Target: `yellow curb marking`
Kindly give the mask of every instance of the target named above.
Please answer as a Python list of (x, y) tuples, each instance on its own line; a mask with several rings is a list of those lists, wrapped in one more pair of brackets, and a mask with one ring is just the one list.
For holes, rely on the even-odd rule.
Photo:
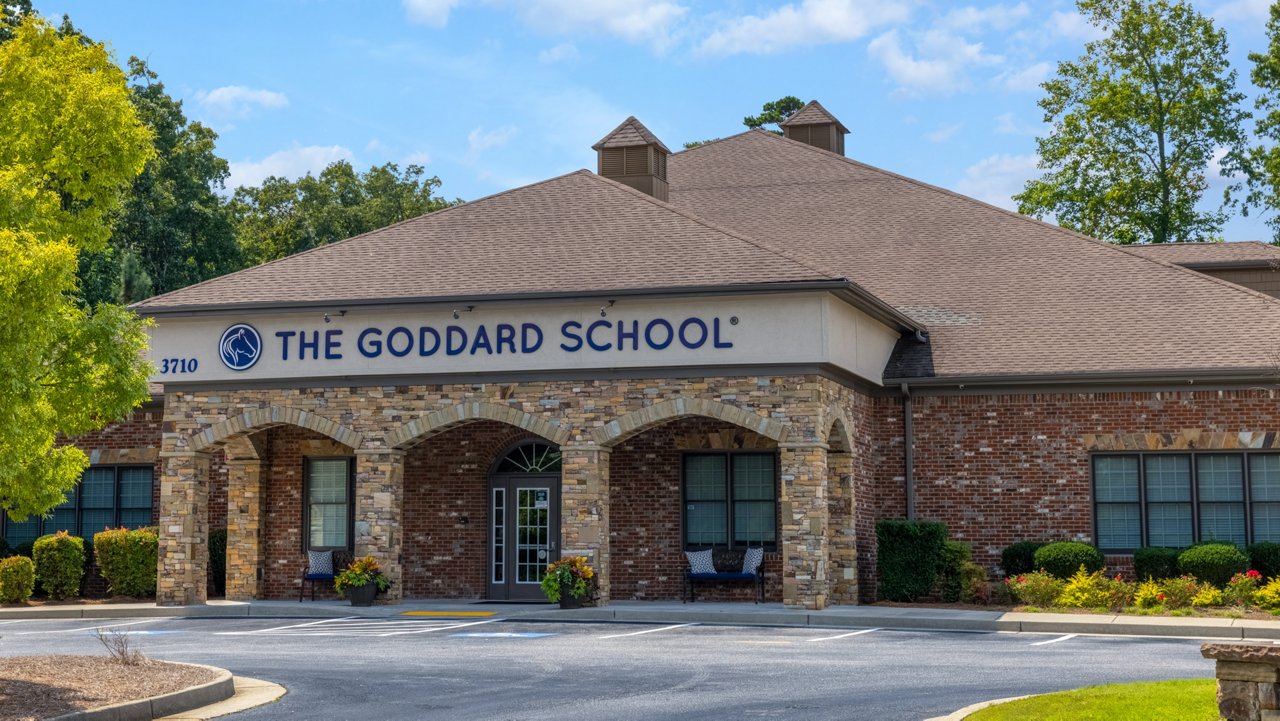
[(403, 616), (420, 616), (443, 617), (486, 617), (496, 615), (496, 611), (462, 611), (458, 612), (436, 611), (408, 611), (400, 613)]

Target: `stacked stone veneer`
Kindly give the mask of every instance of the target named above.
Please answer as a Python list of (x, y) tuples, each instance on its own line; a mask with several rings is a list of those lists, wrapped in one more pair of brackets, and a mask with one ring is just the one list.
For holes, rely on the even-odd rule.
[[(825, 407), (824, 380), (809, 376), (753, 377), (427, 386), (390, 386), (170, 392), (166, 398), (162, 457), (166, 464), (160, 506), (162, 545), (159, 601), (166, 604), (204, 601), (205, 545), (209, 514), (206, 495), (215, 454), (222, 450), (229, 464), (228, 507), (235, 509), (228, 523), (228, 577), (268, 579), (230, 582), (235, 595), (279, 595), (269, 579), (291, 575), (262, 547), (264, 535), (275, 545), (272, 512), (281, 461), (270, 456), (282, 452), (263, 443), (264, 431), (282, 426), (307, 430), (347, 449), (356, 457), (355, 551), (379, 557), (390, 574), (400, 582), (414, 524), (405, 517), (408, 458), (415, 447), (456, 428), (476, 421), (496, 421), (559, 444), (564, 458), (562, 497), (562, 546), (566, 552), (589, 552), (600, 570), (606, 599), (610, 581), (610, 466), (614, 448), (633, 436), (684, 417), (705, 417), (748, 430), (778, 444), (780, 461), (781, 572), (786, 603), (816, 607), (826, 602), (828, 530), (826, 436), (837, 413)], [(398, 582), (389, 595), (394, 599), (414, 585)], [(301, 473), (301, 459), (283, 464)], [(253, 462), (258, 461), (257, 476), (268, 480), (254, 484)], [(302, 557), (300, 538), (294, 556)]]
[(1280, 648), (1272, 644), (1237, 643), (1204, 643), (1201, 648), (1203, 657), (1216, 660), (1217, 692), (1216, 696), (1219, 712), (1226, 721), (1280, 721)]

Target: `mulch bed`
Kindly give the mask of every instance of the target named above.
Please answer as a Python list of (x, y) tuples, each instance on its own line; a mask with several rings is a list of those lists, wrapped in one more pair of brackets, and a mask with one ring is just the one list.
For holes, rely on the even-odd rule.
[(48, 655), (0, 658), (0, 719), (19, 721), (35, 721), (73, 712), (170, 693), (215, 680), (216, 673), (208, 669), (148, 660), (136, 665), (124, 665), (107, 656)]

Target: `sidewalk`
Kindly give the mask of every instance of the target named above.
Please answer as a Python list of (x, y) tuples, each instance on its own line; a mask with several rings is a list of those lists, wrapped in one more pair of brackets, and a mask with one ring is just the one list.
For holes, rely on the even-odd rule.
[(841, 606), (819, 611), (786, 608), (781, 604), (642, 602), (615, 602), (603, 607), (563, 610), (548, 604), (519, 604), (415, 600), (363, 608), (350, 606), (346, 601), (255, 601), (251, 602), (213, 601), (201, 606), (158, 607), (153, 603), (109, 604), (15, 608), (0, 608), (0, 620), (77, 618), (92, 619), (155, 617), (233, 617), (330, 618), (349, 617), (390, 618), (405, 614), (447, 617), (467, 617), (546, 622), (693, 623), (729, 625), (798, 626), (977, 632), (1017, 632), (1132, 635), (1224, 639), (1257, 639), (1280, 640), (1280, 621), (1215, 618), (1190, 618), (1087, 614), (1015, 613), (913, 607)]

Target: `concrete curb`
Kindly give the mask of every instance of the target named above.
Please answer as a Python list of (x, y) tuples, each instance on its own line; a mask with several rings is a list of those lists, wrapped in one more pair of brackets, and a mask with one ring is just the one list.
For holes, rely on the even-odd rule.
[(967, 706), (952, 713), (947, 715), (926, 719), (923, 721), (962, 721), (971, 715), (990, 706), (1019, 700), (1032, 697), (1031, 696), (1023, 696), (1011, 697), (980, 702)]
[(47, 721), (147, 721), (210, 705), (234, 696), (235, 690), (232, 674), (225, 669), (205, 665), (166, 661), (170, 663), (209, 669), (216, 672), (218, 676), (215, 680), (176, 692), (58, 716)]

